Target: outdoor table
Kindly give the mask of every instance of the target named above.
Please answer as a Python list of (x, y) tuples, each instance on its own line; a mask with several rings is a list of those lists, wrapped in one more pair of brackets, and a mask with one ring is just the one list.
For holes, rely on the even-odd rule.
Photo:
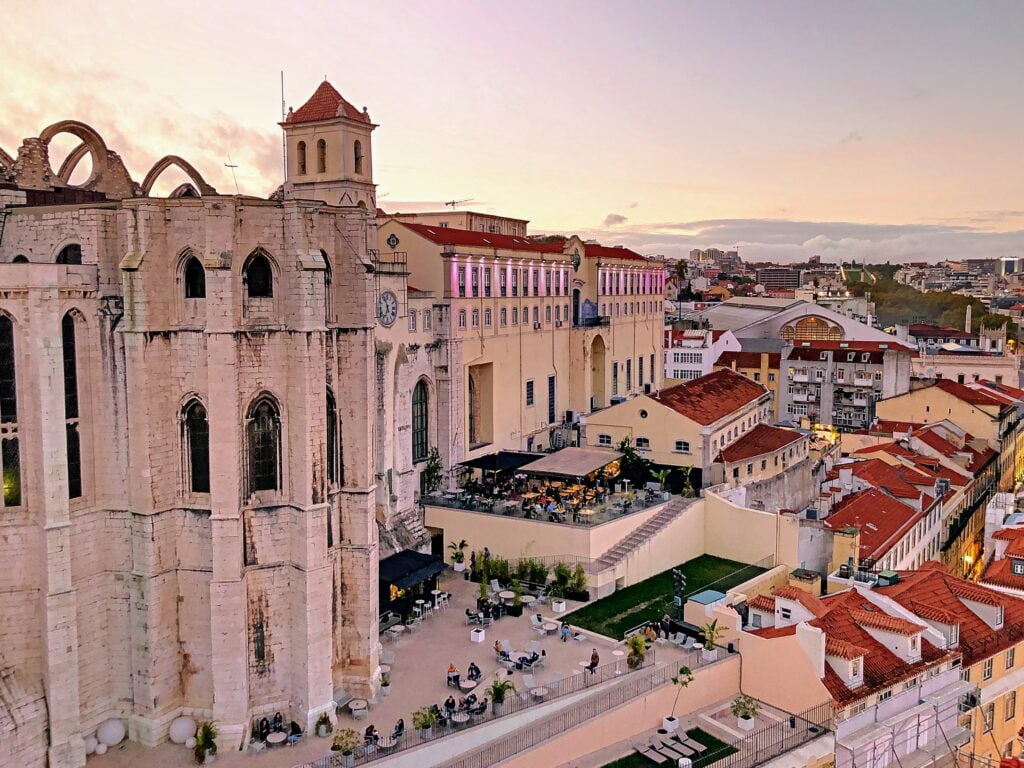
[(525, 499), (530, 500), (538, 497), (540, 494), (532, 492), (522, 494), (522, 498)]
[(542, 687), (537, 687), (530, 690), (530, 694), (535, 698), (540, 699), (544, 698), (548, 692), (546, 688)]
[(406, 628), (404, 625), (399, 624), (394, 626), (393, 626), (386, 630), (386, 634), (394, 640), (396, 640), (405, 632)]
[(587, 660), (577, 662), (579, 666), (585, 668), (589, 666), (591, 661)]
[(443, 591), (439, 589), (433, 589), (430, 593), (433, 597), (434, 606), (437, 607), (439, 596), (443, 594)]
[(514, 599), (515, 595), (514, 591), (505, 590), (498, 593), (498, 596), (502, 601)]
[(381, 736), (377, 742), (377, 746), (383, 749), (388, 749), (392, 748), (396, 745), (397, 741), (394, 736)]
[(366, 710), (368, 707), (367, 701), (362, 699), (352, 699), (348, 704), (349, 708), (352, 713), (359, 710)]
[(467, 691), (471, 690), (477, 686), (477, 681), (471, 680), (467, 678), (461, 678), (460, 681), (459, 686), (461, 690)]
[(551, 622), (545, 622), (542, 627), (546, 634), (550, 635), (555, 633), (558, 629), (558, 624)]
[(455, 712), (451, 717), (452, 722), (458, 725), (463, 725), (469, 721), (469, 714), (465, 712)]
[(621, 657), (625, 655), (625, 652), (621, 650), (614, 650), (613, 652), (612, 650), (612, 655), (617, 657)]
[(287, 734), (282, 731), (278, 731), (269, 734), (266, 739), (267, 745), (271, 747), (283, 745), (287, 739)]
[(523, 595), (521, 598), (523, 605), (530, 606), (536, 599), (536, 597), (532, 595)]

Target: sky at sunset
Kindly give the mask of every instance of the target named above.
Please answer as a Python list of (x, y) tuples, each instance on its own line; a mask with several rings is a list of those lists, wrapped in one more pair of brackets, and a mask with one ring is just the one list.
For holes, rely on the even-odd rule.
[(386, 209), (438, 208), (445, 200), (471, 198), (470, 208), (531, 219), (531, 230), (574, 232), (653, 253), (680, 255), (692, 247), (737, 246), (746, 259), (839, 258), (894, 260), (1024, 255), (1024, 2), (616, 2), (247, 2), (0, 2), (0, 146), (13, 155), (24, 138), (63, 118), (92, 124), (140, 180), (156, 158), (172, 153), (188, 158), (220, 192), (234, 192), (229, 155), (242, 193), (267, 196), (281, 181), (280, 72), (285, 71), (286, 104), (298, 108), (325, 76), (357, 107), (367, 106), (376, 124), (373, 147), (380, 206)]

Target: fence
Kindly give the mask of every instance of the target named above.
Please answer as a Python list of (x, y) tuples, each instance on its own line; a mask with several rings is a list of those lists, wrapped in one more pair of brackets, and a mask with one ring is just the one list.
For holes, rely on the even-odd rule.
[(719, 749), (723, 757), (716, 759), (714, 752), (709, 751), (701, 755), (702, 764), (708, 766), (713, 764), (715, 768), (750, 768), (762, 764), (822, 735), (831, 728), (833, 716), (833, 705), (827, 702), (796, 715), (790, 714), (787, 719), (752, 733), (741, 740)]
[[(518, 690), (505, 698), (502, 715), (497, 715), (490, 709), (462, 724), (435, 725), (431, 730), (430, 736), (425, 738), (422, 734), (408, 730), (388, 746), (359, 747), (351, 757), (343, 756), (340, 752), (294, 767), (299, 768), (341, 768), (345, 766), (359, 766), (392, 756), (402, 751), (443, 738), (492, 721), (498, 717), (505, 717), (568, 695), (578, 693), (615, 679), (625, 680), (655, 666), (655, 649), (648, 649), (641, 665), (634, 668), (623, 658), (596, 668), (594, 673), (571, 674), (567, 677), (545, 684), (538, 683), (537, 687), (547, 689), (547, 694), (542, 698), (533, 697), (530, 690)], [(481, 699), (488, 694), (484, 687), (483, 692), (477, 694)]]
[[(649, 673), (634, 675), (620, 684), (588, 698), (547, 719), (532, 723), (528, 727), (497, 740), (473, 752), (443, 764), (441, 768), (487, 768), (541, 743), (585, 722), (669, 683), (681, 665), (675, 663), (658, 668), (651, 669)], [(688, 665), (692, 671), (715, 662), (702, 660), (700, 653), (692, 653)]]

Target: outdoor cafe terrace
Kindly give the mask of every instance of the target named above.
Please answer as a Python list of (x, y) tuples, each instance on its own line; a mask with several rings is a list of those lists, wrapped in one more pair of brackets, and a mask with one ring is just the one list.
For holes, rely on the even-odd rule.
[(594, 526), (667, 502), (671, 495), (654, 487), (633, 488), (629, 480), (620, 477), (622, 454), (610, 451), (570, 447), (551, 454), (539, 454), (503, 451), (468, 461), (462, 464), (470, 473), (460, 489), (423, 494), (421, 504), (578, 526)]

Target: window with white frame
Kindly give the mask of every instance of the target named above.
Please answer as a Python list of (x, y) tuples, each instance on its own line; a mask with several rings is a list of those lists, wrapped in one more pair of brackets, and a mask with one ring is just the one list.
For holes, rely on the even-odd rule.
[(639, 450), (650, 450), (650, 442), (649, 438), (645, 437), (637, 437), (635, 440), (635, 447)]
[(458, 326), (460, 329), (464, 329), (467, 327), (467, 323), (466, 310), (463, 309), (458, 311)]
[(611, 435), (602, 433), (598, 435), (598, 445), (603, 446), (611, 446), (612, 442)]
[(478, 309), (472, 309), (472, 328), (478, 328), (480, 323), (480, 313)]
[(674, 451), (680, 453), (690, 453), (690, 442), (683, 440), (676, 440), (674, 443)]
[(424, 330), (430, 330), (432, 320), (431, 313), (431, 309), (423, 309), (423, 322), (422, 326)]

